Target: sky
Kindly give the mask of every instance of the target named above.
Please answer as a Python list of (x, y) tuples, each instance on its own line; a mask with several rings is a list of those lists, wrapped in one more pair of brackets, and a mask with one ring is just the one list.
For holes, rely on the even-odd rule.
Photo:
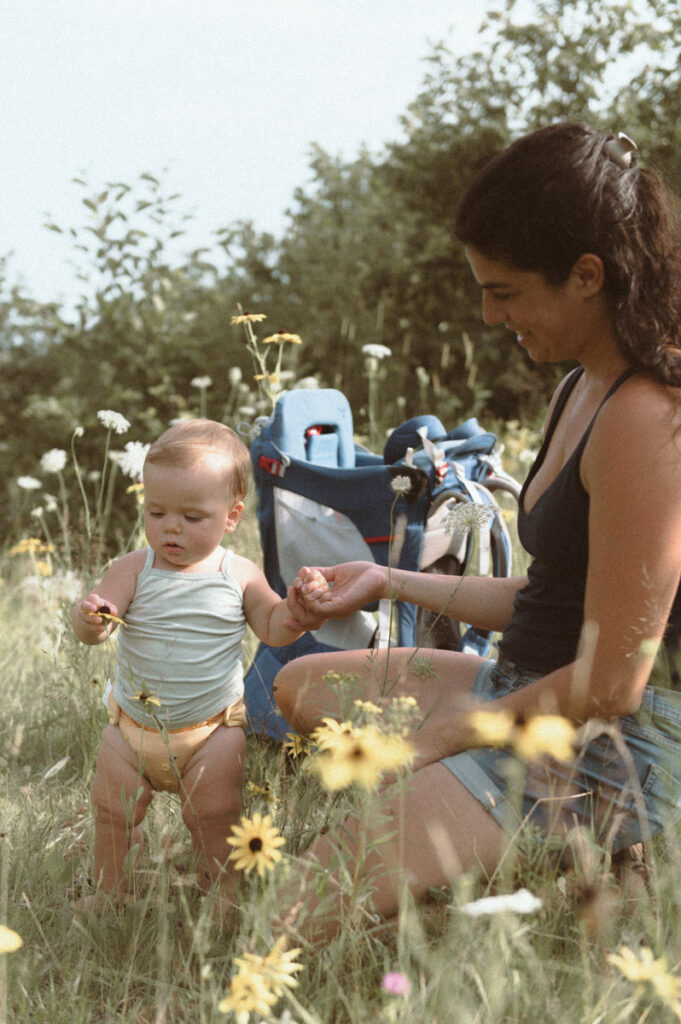
[(332, 155), (352, 160), (364, 144), (373, 154), (402, 136), (399, 118), (421, 90), (434, 44), (443, 41), (456, 54), (475, 48), (480, 24), (491, 0), (0, 0), (0, 256), (10, 255), (7, 268), (9, 283), (19, 283), (35, 299), (74, 301), (78, 291), (68, 238), (45, 229), (46, 221), (68, 228), (87, 223), (82, 191), (71, 179), (83, 175), (95, 193), (108, 181), (133, 182), (144, 171), (160, 177), (165, 192), (181, 192), (180, 210), (192, 213), (185, 251), (212, 244), (211, 232), (241, 219), (251, 219), (258, 230), (282, 233), (295, 188), (310, 184), (310, 145), (315, 142)]

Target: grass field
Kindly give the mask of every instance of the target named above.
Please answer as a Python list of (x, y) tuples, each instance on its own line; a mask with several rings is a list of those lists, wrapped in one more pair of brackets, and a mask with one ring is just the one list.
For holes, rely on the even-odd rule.
[[(681, 834), (654, 843), (647, 890), (637, 875), (627, 881), (614, 877), (607, 854), (584, 839), (578, 867), (559, 874), (548, 847), (540, 845), (524, 862), (522, 871), (485, 882), (466, 877), (450, 890), (435, 891), (426, 911), (405, 904), (394, 934), (367, 926), (371, 878), (347, 878), (361, 924), (350, 924), (327, 949), (296, 953), (295, 987), (283, 984), (276, 999), (239, 1014), (223, 1006), (240, 957), (266, 957), (274, 947), (279, 888), (286, 877), (295, 882), (300, 854), (322, 829), (340, 819), (352, 804), (371, 815), (371, 799), (353, 789), (330, 794), (306, 768), (304, 757), (294, 758), (266, 740), (252, 736), (248, 745), (244, 815), (268, 813), (286, 841), (283, 859), (261, 877), (255, 871), (243, 880), (237, 921), (229, 928), (220, 924), (211, 897), (201, 897), (191, 871), (191, 850), (175, 796), (157, 794), (148, 815), (137, 902), (127, 908), (74, 916), (70, 905), (92, 886), (92, 828), (89, 792), (96, 750), (107, 717), (100, 698), (114, 658), (111, 644), (89, 649), (75, 641), (68, 621), (80, 581), (58, 571), (44, 576), (29, 553), (5, 559), (0, 601), (3, 625), (0, 653), (5, 689), (0, 712), (0, 922), (22, 938), (22, 947), (0, 956), (0, 1022), (16, 1024), (206, 1024), (217, 1021), (346, 1024), (401, 1022), (415, 1024), (508, 1024), (658, 1022), (681, 1019), (681, 906)], [(524, 886), (542, 904), (473, 916), (461, 907), (484, 896), (508, 893)], [(259, 559), (256, 519), (253, 508), (235, 537), (241, 552)]]

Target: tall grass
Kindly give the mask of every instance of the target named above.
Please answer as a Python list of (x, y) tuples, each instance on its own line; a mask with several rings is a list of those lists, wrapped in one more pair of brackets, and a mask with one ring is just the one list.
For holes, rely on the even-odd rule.
[[(224, 922), (211, 895), (202, 896), (192, 872), (192, 851), (175, 796), (157, 793), (147, 817), (136, 901), (124, 908), (106, 907), (98, 914), (73, 913), (72, 904), (92, 888), (92, 816), (89, 793), (98, 742), (107, 720), (101, 694), (113, 668), (113, 646), (85, 647), (73, 639), (69, 612), (82, 582), (69, 572), (42, 572), (33, 552), (4, 558), (0, 588), (0, 663), (5, 683), (0, 712), (0, 921), (22, 936), (23, 947), (0, 958), (0, 1024), (197, 1024), (238, 1019), (219, 1010), (235, 971), (234, 958), (272, 948), (283, 885), (295, 890), (301, 875), (299, 858), (315, 837), (340, 821), (352, 806), (371, 816), (371, 801), (351, 790), (329, 794), (300, 758), (258, 736), (248, 741), (243, 814), (268, 813), (286, 840), (285, 858), (261, 879), (255, 872), (243, 880), (235, 920)], [(681, 831), (655, 843), (649, 883), (614, 876), (608, 856), (582, 833), (580, 855), (569, 872), (559, 872), (551, 845), (521, 841), (515, 873), (491, 880), (466, 875), (449, 889), (432, 890), (427, 906), (418, 908), (405, 901), (394, 930), (383, 929), (371, 915), (371, 877), (345, 877), (342, 846), (336, 855), (340, 875), (359, 912), (332, 944), (321, 950), (302, 949), (297, 987), (282, 996), (269, 1013), (251, 1015), (250, 1020), (304, 1024), (506, 1024), (662, 1022), (681, 1019), (675, 971), (681, 959)], [(461, 909), (469, 900), (522, 885), (541, 900), (541, 908), (527, 915), (511, 911), (473, 918)], [(607, 958), (623, 946), (651, 949), (654, 967), (636, 983)], [(253, 499), (233, 541), (241, 552), (257, 562), (261, 559)], [(506, 438), (509, 471), (519, 473), (523, 450), (536, 439), (515, 427)], [(397, 971), (402, 994), (389, 994), (381, 982)], [(256, 644), (251, 636), (245, 654), (251, 658)]]

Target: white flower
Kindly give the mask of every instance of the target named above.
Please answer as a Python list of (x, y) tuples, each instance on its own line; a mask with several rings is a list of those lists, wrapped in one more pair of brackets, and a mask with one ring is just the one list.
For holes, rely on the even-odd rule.
[(42, 486), (41, 482), (32, 476), (21, 476), (17, 478), (17, 485), (21, 488), (27, 490), (33, 490), (40, 489)]
[(310, 376), (303, 378), (297, 382), (297, 389), (307, 389), (312, 390), (319, 389), (320, 386), (319, 381), (316, 377)]
[(51, 512), (57, 511), (58, 505), (57, 498), (49, 493), (45, 492), (43, 495), (45, 502), (46, 511)]
[(392, 355), (391, 349), (383, 345), (370, 343), (363, 346), (361, 351), (366, 356), (375, 358), (379, 360), (388, 357)]
[(58, 473), (62, 471), (66, 463), (67, 455), (66, 451), (54, 448), (45, 453), (40, 460), (40, 465), (44, 472), (51, 473)]
[(83, 436), (84, 434), (84, 429), (83, 427), (79, 425), (74, 429), (73, 436), (75, 438), (79, 438)]
[(536, 450), (524, 448), (518, 453), (518, 461), (522, 463), (530, 463), (534, 462), (536, 458), (538, 453)]
[(492, 915), (508, 911), (520, 914), (528, 914), (539, 910), (543, 902), (526, 889), (521, 889), (514, 893), (482, 898), (458, 907), (462, 912), (470, 916)]
[(117, 434), (124, 434), (130, 427), (130, 422), (120, 413), (110, 410), (99, 410), (96, 415), (106, 429), (112, 430)]
[(390, 486), (394, 493), (399, 494), (405, 494), (409, 493), (412, 487), (412, 479), (407, 475), (398, 475), (392, 478)]
[(44, 513), (43, 507), (39, 506), (34, 508), (30, 511), (30, 515), (35, 518), (40, 519), (43, 517)]
[(124, 474), (134, 479), (140, 479), (143, 467), (150, 445), (135, 441), (125, 443), (125, 450), (119, 453), (118, 463), (121, 470)]
[(241, 382), (242, 378), (242, 370), (238, 367), (233, 367), (229, 369), (228, 377), (230, 384), (235, 385)]
[(493, 513), (490, 507), (474, 502), (453, 502), (448, 505), (444, 519), (444, 529), (446, 534), (462, 533), (488, 525)]
[(192, 379), (191, 386), (198, 388), (203, 390), (209, 388), (212, 384), (212, 378), (207, 375), (203, 376), (198, 376)]

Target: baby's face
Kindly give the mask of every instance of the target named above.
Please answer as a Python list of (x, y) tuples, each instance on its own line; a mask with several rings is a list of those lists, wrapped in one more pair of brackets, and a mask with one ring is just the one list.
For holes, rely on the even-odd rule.
[(148, 464), (144, 472), (145, 499), (144, 506), (144, 519), (147, 541), (157, 556), (155, 567), (188, 571), (197, 569), (207, 561), (220, 544), (225, 532), (231, 532), (236, 526), (243, 510), (243, 503), (234, 501), (225, 493), (224, 474), (209, 464), (199, 462), (189, 469)]

